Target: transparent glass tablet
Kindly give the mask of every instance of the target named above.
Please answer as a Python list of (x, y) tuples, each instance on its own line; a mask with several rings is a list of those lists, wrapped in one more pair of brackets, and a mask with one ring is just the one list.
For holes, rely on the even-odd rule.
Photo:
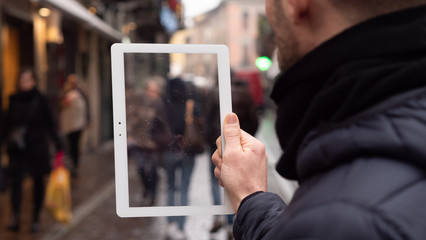
[(169, 216), (209, 214), (232, 214), (232, 208), (222, 189), (217, 183), (213, 175), (214, 168), (211, 164), (211, 155), (215, 148), (215, 140), (221, 133), (221, 124), (226, 113), (232, 112), (230, 86), (229, 55), (227, 47), (222, 45), (183, 45), (161, 44), (114, 44), (112, 48), (112, 64), (114, 127), (117, 214), (122, 217)]

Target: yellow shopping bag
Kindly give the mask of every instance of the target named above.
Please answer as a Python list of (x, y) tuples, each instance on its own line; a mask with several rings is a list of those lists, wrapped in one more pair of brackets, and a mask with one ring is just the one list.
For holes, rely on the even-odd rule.
[(70, 175), (68, 170), (61, 164), (57, 164), (58, 155), (55, 160), (56, 167), (50, 174), (47, 186), (46, 193), (45, 204), (48, 209), (56, 220), (63, 223), (67, 223), (72, 219), (71, 206), (70, 179)]

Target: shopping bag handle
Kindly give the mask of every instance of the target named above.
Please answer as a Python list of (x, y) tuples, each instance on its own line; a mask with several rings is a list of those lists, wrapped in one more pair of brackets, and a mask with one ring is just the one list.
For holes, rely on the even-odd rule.
[(54, 168), (61, 167), (59, 166), (64, 166), (63, 160), (64, 156), (64, 151), (62, 150), (58, 151), (57, 150), (54, 160)]

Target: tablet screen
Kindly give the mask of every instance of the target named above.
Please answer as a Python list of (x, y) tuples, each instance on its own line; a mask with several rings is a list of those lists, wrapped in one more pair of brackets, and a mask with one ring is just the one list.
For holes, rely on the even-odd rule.
[(232, 212), (229, 202), (213, 174), (214, 168), (211, 162), (211, 155), (216, 149), (216, 140), (221, 134), (221, 123), (225, 114), (232, 111), (229, 78), (229, 60), (226, 47), (213, 45), (115, 44), (112, 49), (113, 79), (114, 133), (116, 176), (117, 213), (123, 217), (152, 216), (169, 216), (203, 214), (224, 214)]
[[(217, 82), (217, 56), (213, 54), (192, 53), (188, 54), (148, 53), (124, 53), (125, 71), (126, 119), (128, 155), (129, 189), (129, 195), (130, 207), (158, 206), (219, 205), (224, 204), (222, 188), (218, 187), (217, 182), (213, 177), (213, 168), (211, 164), (211, 155), (216, 149), (215, 140), (220, 134), (220, 121), (219, 100)], [(197, 139), (196, 143), (189, 143), (188, 134)], [(190, 132), (187, 127), (195, 131)], [(187, 146), (191, 144), (193, 149)]]

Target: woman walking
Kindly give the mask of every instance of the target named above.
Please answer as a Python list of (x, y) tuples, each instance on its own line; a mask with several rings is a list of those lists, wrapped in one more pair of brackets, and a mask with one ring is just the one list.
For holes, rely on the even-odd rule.
[(67, 78), (64, 88), (64, 96), (61, 103), (61, 109), (60, 124), (62, 132), (66, 135), (68, 146), (68, 150), (72, 160), (73, 165), (71, 169), (71, 174), (73, 177), (77, 177), (78, 173), (80, 150), (80, 141), (82, 133), (89, 124), (90, 120), (90, 115), (87, 97), (80, 88), (78, 77), (74, 74), (70, 74)]
[(5, 119), (5, 130), (2, 134), (2, 140), (8, 138), (7, 143), (7, 150), (10, 161), (9, 165), (11, 181), (11, 204), (13, 216), (11, 223), (7, 229), (11, 231), (18, 231), (20, 227), (20, 214), (22, 198), (22, 184), (25, 177), (28, 176), (32, 178), (33, 184), (33, 210), (31, 231), (36, 233), (39, 229), (39, 219), (40, 213), (43, 203), (45, 188), (45, 177), (50, 171), (49, 137), (53, 140), (58, 151), (62, 149), (62, 144), (56, 131), (53, 117), (47, 99), (37, 88), (37, 79), (32, 69), (24, 68), (19, 75), (17, 85), (17, 94), (10, 96), (9, 107)]

